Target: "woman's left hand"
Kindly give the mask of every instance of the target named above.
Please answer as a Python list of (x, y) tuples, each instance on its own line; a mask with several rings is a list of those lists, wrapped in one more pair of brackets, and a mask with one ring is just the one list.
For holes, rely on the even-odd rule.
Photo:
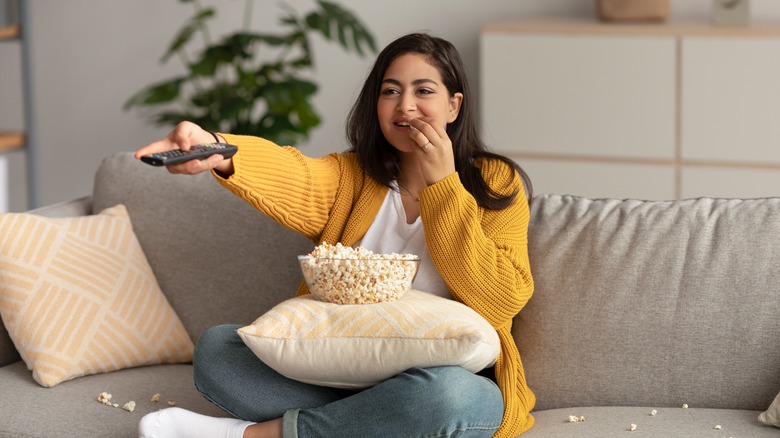
[(452, 143), (446, 131), (446, 127), (434, 119), (427, 117), (414, 118), (409, 122), (413, 129), (409, 133), (412, 140), (416, 142), (420, 149), (416, 152), (426, 184), (431, 185), (447, 177), (456, 171)]

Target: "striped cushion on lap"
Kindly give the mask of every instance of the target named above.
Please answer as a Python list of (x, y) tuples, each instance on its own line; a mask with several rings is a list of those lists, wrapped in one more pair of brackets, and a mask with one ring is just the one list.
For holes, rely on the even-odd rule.
[(429, 367), (453, 365), (475, 372), (494, 364), (499, 352), (498, 334), (480, 315), (462, 303), (411, 289), (399, 300), (374, 304), (344, 305), (322, 302), (308, 294), (284, 301), (238, 332), (246, 345), (266, 364), (288, 378), (317, 385), (341, 388), (359, 388), (371, 386), (413, 367)]
[(80, 376), (147, 364), (187, 362), (192, 358), (193, 344), (180, 320), (162, 293), (137, 239), (124, 206), (118, 205), (96, 215), (71, 218), (47, 218), (24, 213), (0, 214), (0, 314), (10, 336), (36, 382), (47, 388)]

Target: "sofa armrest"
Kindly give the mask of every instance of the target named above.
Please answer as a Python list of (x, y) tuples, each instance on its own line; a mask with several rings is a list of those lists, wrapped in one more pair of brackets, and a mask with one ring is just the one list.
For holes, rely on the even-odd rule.
[(92, 196), (85, 196), (80, 198), (48, 205), (29, 211), (29, 213), (47, 217), (73, 217), (89, 215), (93, 213), (92, 208)]
[[(41, 207), (27, 212), (47, 217), (71, 217), (88, 215), (92, 213), (92, 199), (89, 195), (84, 197)], [(21, 358), (6, 330), (3, 323), (0, 320), (0, 367), (19, 361)]]

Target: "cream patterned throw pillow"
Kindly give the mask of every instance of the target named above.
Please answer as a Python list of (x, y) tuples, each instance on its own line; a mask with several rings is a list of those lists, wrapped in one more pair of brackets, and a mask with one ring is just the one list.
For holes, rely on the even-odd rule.
[(0, 214), (0, 314), (10, 336), (36, 382), (45, 387), (52, 387), (64, 381), (81, 376), (149, 364), (186, 362), (192, 360), (193, 344), (181, 322), (162, 293), (134, 233), (125, 206), (117, 205), (96, 215), (70, 218), (48, 218), (25, 213)]
[(780, 427), (780, 393), (778, 393), (774, 400), (768, 409), (764, 412), (759, 415), (759, 421), (767, 425), (778, 427)]
[(499, 352), (499, 340), (496, 332), (485, 319), (464, 304), (411, 289), (399, 300), (374, 304), (343, 305), (321, 302), (309, 294), (284, 301), (256, 320), (253, 324), (238, 330), (240, 337), (264, 363), (289, 378), (317, 385), (344, 388), (360, 388), (374, 385), (411, 367), (430, 367), (448, 365), (457, 365), (474, 372), (494, 364)]

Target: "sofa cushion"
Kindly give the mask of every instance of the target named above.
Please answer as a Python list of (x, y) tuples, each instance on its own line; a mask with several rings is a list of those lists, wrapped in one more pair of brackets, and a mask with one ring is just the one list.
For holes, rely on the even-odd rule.
[[(147, 366), (88, 376), (65, 382), (53, 388), (44, 388), (35, 383), (22, 362), (0, 368), (0, 381), (2, 385), (0, 392), (0, 410), (2, 417), (0, 424), (0, 437), (76, 437), (85, 438), (96, 437), (136, 438), (138, 434), (138, 423), (144, 414), (168, 407), (168, 401), (176, 402), (176, 406), (213, 416), (227, 416), (224, 412), (201, 396), (193, 385), (192, 366), (187, 364)], [(99, 403), (96, 398), (103, 392), (109, 392), (120, 406), (116, 408)], [(136, 402), (136, 408), (132, 413), (122, 409), (121, 405), (132, 400)], [(151, 397), (157, 392), (161, 395), (160, 402), (151, 402)]]
[(106, 158), (96, 174), (93, 201), (95, 211), (120, 203), (127, 207), (137, 236), (161, 288), (184, 324), (192, 338), (196, 339), (209, 327), (225, 323), (247, 324), (279, 302), (294, 295), (302, 278), (296, 256), (310, 252), (314, 245), (304, 237), (283, 228), (222, 187), (208, 173), (192, 176), (172, 175), (163, 168), (153, 167), (133, 158), (132, 153), (119, 153)]
[(534, 199), (529, 228), (529, 253), (536, 287), (534, 296), (518, 316), (512, 329), (524, 362), (528, 383), (537, 396), (537, 410), (570, 406), (678, 406), (685, 402), (694, 407), (765, 410), (780, 389), (780, 317), (780, 301), (777, 296), (780, 273), (780, 199), (696, 199), (676, 201), (598, 200), (548, 194)]
[[(746, 410), (712, 409), (669, 407), (651, 407), (572, 407), (534, 412), (535, 424), (529, 431), (523, 434), (520, 438), (622, 438), (638, 436), (649, 437), (711, 437), (715, 438), (728, 437), (772, 438), (778, 435), (777, 429), (761, 424), (757, 419), (758, 411)], [(573, 423), (567, 421), (569, 416), (585, 417), (585, 421)], [(629, 431), (631, 424), (636, 424), (636, 429), (633, 433)], [(653, 410), (657, 410), (656, 415), (650, 415)]]
[(49, 218), (27, 213), (11, 213), (0, 216), (0, 314), (14, 344), (38, 383), (48, 387), (79, 376), (146, 364), (186, 362), (191, 360), (193, 344), (177, 317), (161, 292), (135, 236), (124, 206), (118, 205), (95, 215), (66, 218)]
[(761, 413), (759, 420), (763, 423), (771, 426), (780, 427), (780, 394), (779, 392), (767, 410)]
[(458, 365), (474, 373), (494, 364), (499, 352), (499, 341), (497, 333), (485, 319), (464, 304), (420, 291), (410, 290), (397, 300), (372, 304), (343, 305), (319, 301), (309, 294), (284, 301), (259, 318), (251, 325), (239, 329), (238, 333), (244, 341), (263, 362), (283, 375), (293, 379), (317, 385), (344, 388), (361, 388), (371, 386), (413, 367), (429, 367), (449, 365)]
[[(76, 200), (63, 202), (54, 204), (37, 209), (30, 212), (38, 215), (48, 217), (68, 217), (84, 215), (91, 213), (91, 197), (84, 197)], [(21, 358), (14, 346), (12, 341), (8, 335), (7, 331), (2, 323), (0, 323), (0, 366), (2, 366), (19, 361)]]

